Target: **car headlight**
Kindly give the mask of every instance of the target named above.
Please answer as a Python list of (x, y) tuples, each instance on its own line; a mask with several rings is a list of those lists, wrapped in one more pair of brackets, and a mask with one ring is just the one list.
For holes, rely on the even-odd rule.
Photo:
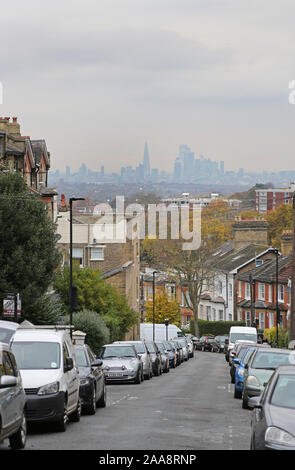
[(268, 427), (265, 433), (265, 441), (276, 444), (288, 446), (295, 446), (295, 437), (289, 433), (279, 428), (272, 426)]
[(260, 384), (258, 380), (255, 376), (249, 376), (247, 379), (247, 385), (258, 387), (260, 386)]
[(130, 364), (132, 369), (136, 370), (135, 369), (137, 368), (137, 363), (138, 365), (137, 361), (132, 361)]
[(59, 389), (59, 382), (55, 382), (48, 384), (41, 387), (40, 388), (38, 392), (38, 395), (46, 395), (58, 393)]

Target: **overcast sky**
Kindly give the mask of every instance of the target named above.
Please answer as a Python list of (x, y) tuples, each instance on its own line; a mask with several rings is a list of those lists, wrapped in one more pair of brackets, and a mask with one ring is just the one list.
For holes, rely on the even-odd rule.
[(180, 144), (188, 144), (197, 156), (201, 154), (219, 161), (224, 159), (226, 169), (295, 169), (295, 105), (288, 104), (289, 82), (295, 79), (295, 0), (53, 0), (49, 2), (15, 0), (2, 3), (0, 22), (0, 77), (4, 90), (4, 102), (0, 106), (0, 116), (18, 116), (23, 134), (36, 138), (45, 138), (52, 157), (52, 169), (63, 169), (69, 164), (74, 171), (83, 162), (97, 171), (103, 164), (106, 171), (119, 171), (122, 165), (136, 165), (143, 159), (144, 141), (148, 142), (152, 167), (171, 170)]

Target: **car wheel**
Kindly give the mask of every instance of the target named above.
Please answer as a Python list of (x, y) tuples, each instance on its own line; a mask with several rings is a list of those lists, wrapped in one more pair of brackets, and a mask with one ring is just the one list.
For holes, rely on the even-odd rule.
[(234, 398), (239, 399), (243, 396), (242, 395), (241, 391), (240, 391), (235, 388), (234, 391)]
[(248, 401), (247, 396), (246, 398), (244, 394), (243, 393), (242, 400), (242, 408), (245, 409), (249, 409), (248, 405)]
[(149, 373), (145, 375), (144, 378), (146, 380), (150, 380), (151, 376), (150, 377), (150, 373)]
[(104, 382), (103, 390), (102, 394), (100, 398), (96, 403), (96, 406), (100, 408), (102, 408), (106, 407), (107, 399), (107, 390), (106, 385)]
[(136, 384), (140, 384), (141, 382), (141, 372), (139, 369), (136, 377), (134, 380), (135, 385)]
[(9, 441), (11, 449), (14, 450), (24, 449), (25, 447), (27, 435), (27, 427), (25, 413), (24, 411), (22, 419), (21, 424), (17, 432), (9, 437)]
[(85, 407), (86, 412), (90, 415), (94, 415), (96, 412), (96, 391), (95, 386), (93, 386), (92, 397), (91, 404), (90, 404)]
[(68, 418), (68, 416), (66, 408), (66, 404), (64, 404), (64, 411), (62, 417), (57, 421), (56, 422), (56, 428), (57, 432), (65, 432), (67, 428)]
[(69, 420), (72, 422), (78, 422), (80, 421), (81, 413), (81, 402), (79, 397), (78, 401), (77, 406), (74, 412), (69, 415)]

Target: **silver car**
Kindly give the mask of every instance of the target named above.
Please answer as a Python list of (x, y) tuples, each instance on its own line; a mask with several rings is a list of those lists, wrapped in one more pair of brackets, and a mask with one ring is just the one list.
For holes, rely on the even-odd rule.
[(186, 338), (184, 337), (177, 337), (179, 338), (175, 339), (181, 345), (183, 352), (183, 357), (185, 361), (188, 361), (189, 357), (189, 350)]
[(156, 342), (156, 344), (161, 354), (162, 371), (167, 374), (170, 370), (169, 355), (163, 342)]
[(138, 355), (134, 345), (128, 343), (120, 344), (114, 344), (114, 343), (103, 346), (99, 355), (103, 362), (103, 366), (106, 382), (132, 382), (139, 384), (144, 380), (143, 371), (143, 364), (141, 359)]
[(0, 343), (0, 442), (8, 437), (11, 449), (24, 449), (26, 442), (27, 430), (25, 412), (26, 398), (22, 383), (21, 377), (18, 371), (14, 355), (8, 345), (4, 343)]
[(146, 346), (144, 341), (139, 340), (137, 341), (117, 341), (113, 343), (116, 344), (130, 344), (134, 345), (138, 355), (140, 356), (143, 364), (143, 368), (144, 380), (148, 380), (153, 377), (152, 362), (149, 351), (148, 350)]

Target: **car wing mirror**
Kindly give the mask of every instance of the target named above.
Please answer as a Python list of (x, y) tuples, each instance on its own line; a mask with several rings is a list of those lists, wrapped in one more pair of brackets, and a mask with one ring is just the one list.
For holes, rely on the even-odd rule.
[(101, 367), (103, 365), (103, 361), (101, 359), (97, 358), (94, 362), (91, 363), (91, 367), (93, 368), (97, 367)]
[(248, 404), (250, 408), (255, 408), (262, 409), (262, 405), (260, 403), (260, 396), (255, 396), (248, 399)]
[(8, 388), (13, 387), (17, 385), (17, 378), (14, 376), (3, 375), (0, 380), (0, 389)]

